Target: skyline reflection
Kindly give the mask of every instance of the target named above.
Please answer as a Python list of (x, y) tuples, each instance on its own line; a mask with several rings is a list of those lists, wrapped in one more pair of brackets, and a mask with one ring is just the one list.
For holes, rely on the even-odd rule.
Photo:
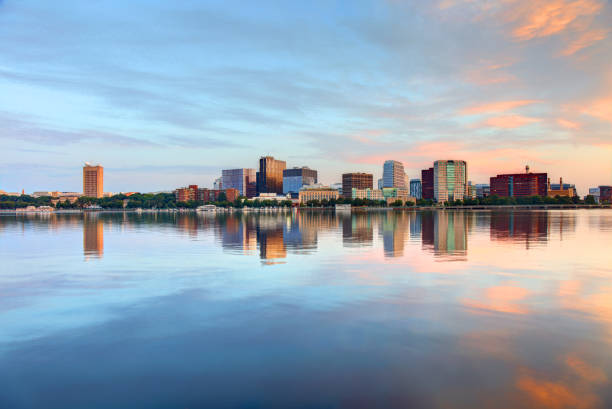
[(526, 409), (603, 408), (612, 406), (612, 363), (608, 357), (612, 339), (612, 212), (605, 210), (585, 211), (359, 211), (337, 215), (332, 211), (301, 210), (277, 214), (102, 213), (0, 216), (0, 255), (4, 266), (0, 279), (0, 407), (12, 409), (86, 407), (143, 409), (153, 407), (278, 408), (295, 407), (476, 408)]
[[(24, 228), (31, 223), (50, 229), (81, 228), (83, 236), (83, 253), (86, 260), (104, 257), (104, 226), (116, 224), (126, 228), (153, 223), (159, 223), (171, 227), (193, 239), (209, 231), (213, 231), (221, 247), (226, 251), (252, 255), (257, 251), (261, 260), (267, 265), (285, 261), (288, 254), (309, 254), (318, 249), (319, 236), (325, 232), (341, 234), (343, 247), (373, 247), (376, 237), (381, 238), (384, 257), (403, 257), (408, 243), (420, 242), (421, 249), (433, 255), (437, 261), (456, 261), (465, 260), (469, 252), (469, 239), (472, 229), (488, 230), (491, 241), (510, 244), (523, 243), (526, 249), (534, 245), (545, 245), (552, 233), (562, 241), (564, 236), (575, 234), (577, 217), (571, 213), (511, 211), (472, 212), (447, 210), (443, 211), (390, 211), (341, 213), (337, 215), (332, 211), (301, 210), (284, 214), (190, 214), (186, 213), (170, 214), (100, 213), (4, 216), (0, 218), (0, 231), (10, 224), (20, 224)], [(599, 221), (598, 227), (608, 228)]]

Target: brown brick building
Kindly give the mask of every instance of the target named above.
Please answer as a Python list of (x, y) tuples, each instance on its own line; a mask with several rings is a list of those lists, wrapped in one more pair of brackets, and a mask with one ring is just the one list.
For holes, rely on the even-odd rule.
[(548, 193), (548, 177), (547, 173), (523, 173), (519, 174), (505, 174), (499, 175), (490, 178), (490, 194), (502, 197), (519, 197), (536, 196), (546, 197)]
[(99, 165), (95, 166), (92, 166), (86, 163), (83, 169), (83, 196), (90, 197), (99, 198), (103, 197), (103, 167)]
[(352, 199), (352, 188), (361, 189), (373, 189), (373, 175), (365, 173), (347, 173), (342, 175), (342, 196), (345, 198)]

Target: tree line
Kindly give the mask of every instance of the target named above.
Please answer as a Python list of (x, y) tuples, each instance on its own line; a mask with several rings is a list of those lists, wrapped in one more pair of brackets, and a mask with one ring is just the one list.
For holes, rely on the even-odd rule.
[[(59, 202), (54, 205), (51, 197), (35, 197), (27, 195), (14, 196), (0, 195), (0, 209), (13, 209), (24, 208), (28, 206), (53, 206), (57, 209), (80, 209), (97, 206), (103, 209), (140, 209), (194, 209), (205, 203), (200, 201), (177, 202), (174, 194), (170, 193), (145, 194), (137, 193), (129, 196), (121, 194), (103, 198), (79, 197), (73, 204), (67, 201)], [(597, 203), (591, 194), (582, 199), (578, 197), (543, 197), (539, 196), (519, 197), (500, 197), (494, 195), (483, 198), (471, 198), (444, 203), (444, 206), (488, 206), (511, 205), (529, 205), (548, 204), (557, 205), (582, 204), (593, 205)], [(241, 195), (233, 202), (226, 201), (226, 195), (220, 194), (217, 201), (206, 203), (215, 205), (219, 207), (250, 208), (275, 207), (291, 207), (293, 204), (291, 200), (278, 201), (272, 200), (249, 200)], [(353, 199), (340, 198), (336, 199), (312, 200), (300, 206), (305, 207), (332, 207), (338, 204), (349, 204), (356, 207), (385, 207), (389, 206), (385, 200)], [(416, 206), (434, 206), (435, 202), (429, 199), (420, 199), (416, 201)], [(411, 202), (404, 203), (399, 199), (389, 205), (393, 207), (414, 206), (415, 204)]]

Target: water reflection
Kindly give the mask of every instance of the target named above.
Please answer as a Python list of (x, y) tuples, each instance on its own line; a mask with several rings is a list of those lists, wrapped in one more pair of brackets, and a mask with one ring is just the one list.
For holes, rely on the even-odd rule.
[(0, 216), (0, 385), (0, 408), (14, 409), (84, 407), (108, 408), (193, 407), (238, 408), (334, 407), (339, 408), (381, 407), (390, 408), (612, 408), (610, 347), (612, 339), (612, 211), (377, 211), (335, 215), (334, 211), (299, 211), (278, 214), (155, 214), (115, 213)]
[[(84, 214), (29, 214), (14, 216), (4, 216), (0, 218), (0, 231), (10, 225), (19, 225), (23, 230), (32, 225), (43, 229), (81, 228), (83, 236), (83, 252), (87, 260), (104, 257), (104, 226), (116, 223), (123, 229), (146, 225), (166, 225), (194, 239), (212, 230), (223, 249), (231, 253), (253, 255), (257, 249), (260, 259), (266, 264), (274, 264), (285, 261), (288, 253), (301, 254), (310, 254), (318, 249), (319, 235), (326, 232), (341, 232), (343, 247), (372, 247), (378, 234), (382, 240), (382, 250), (385, 257), (403, 257), (408, 240), (421, 243), (421, 248), (435, 256), (438, 261), (454, 261), (465, 260), (468, 254), (468, 241), (472, 229), (488, 230), (492, 242), (523, 243), (527, 250), (530, 246), (546, 244), (552, 233), (559, 241), (568, 236), (572, 237), (576, 229), (576, 214), (571, 212), (517, 211), (472, 212), (462, 211), (388, 211), (341, 213), (337, 215), (332, 211), (301, 210), (282, 214), (219, 214), (215, 215), (179, 214), (90, 213)], [(606, 219), (590, 217), (589, 224), (603, 230), (610, 228)]]
[(103, 256), (104, 248), (104, 222), (100, 219), (98, 214), (92, 213), (87, 213), (83, 215), (83, 249), (85, 260), (89, 260), (91, 258), (100, 258)]

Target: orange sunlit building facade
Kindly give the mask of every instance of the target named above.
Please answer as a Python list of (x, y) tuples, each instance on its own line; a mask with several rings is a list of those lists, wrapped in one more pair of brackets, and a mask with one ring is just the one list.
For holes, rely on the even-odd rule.
[(99, 198), (103, 197), (103, 167), (99, 165), (93, 166), (86, 164), (83, 168), (83, 195), (87, 197)]

